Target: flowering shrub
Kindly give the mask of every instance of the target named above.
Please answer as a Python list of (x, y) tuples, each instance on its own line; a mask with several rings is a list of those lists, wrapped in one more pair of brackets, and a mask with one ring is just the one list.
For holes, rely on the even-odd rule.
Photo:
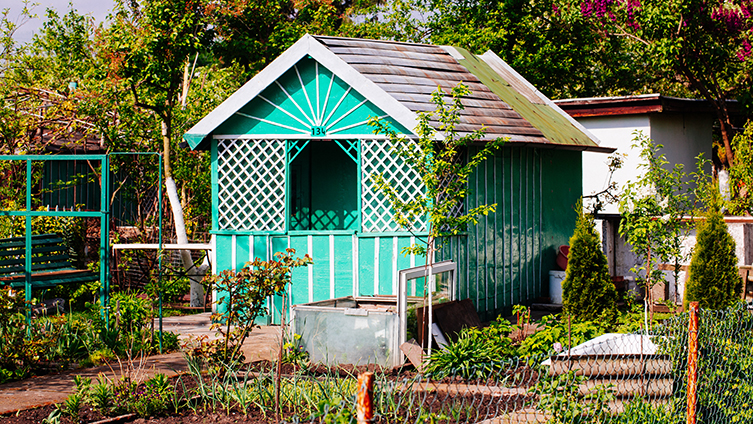
[(293, 334), (293, 338), (285, 343), (283, 347), (283, 353), (282, 362), (293, 364), (299, 367), (305, 368), (308, 364), (309, 358), (309, 353), (304, 348), (301, 343), (301, 335), (297, 334)]

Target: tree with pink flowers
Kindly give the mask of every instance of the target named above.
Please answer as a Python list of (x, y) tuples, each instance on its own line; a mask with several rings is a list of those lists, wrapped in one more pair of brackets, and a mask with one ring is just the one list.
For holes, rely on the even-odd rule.
[(751, 100), (751, 66), (753, 62), (753, 1), (749, 0), (574, 0), (569, 4), (571, 10), (578, 9), (583, 16), (588, 19), (594, 31), (600, 33), (605, 37), (626, 39), (637, 60), (654, 64), (653, 68), (668, 82), (682, 83), (693, 93), (709, 101), (712, 105), (721, 134), (718, 159), (726, 169), (734, 165), (735, 159), (732, 144), (737, 124), (732, 120), (729, 100), (738, 99), (744, 102)]

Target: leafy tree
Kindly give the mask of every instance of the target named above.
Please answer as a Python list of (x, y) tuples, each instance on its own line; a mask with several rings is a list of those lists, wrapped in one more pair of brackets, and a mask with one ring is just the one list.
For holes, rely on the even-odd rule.
[(638, 180), (627, 182), (620, 196), (620, 213), (622, 217), (618, 233), (628, 242), (633, 253), (644, 260), (642, 264), (637, 264), (631, 270), (637, 275), (643, 274), (646, 291), (646, 308), (650, 309), (653, 316), (653, 300), (651, 296), (651, 287), (666, 280), (658, 264), (669, 263), (674, 265), (675, 281), (678, 281), (680, 265), (684, 258), (682, 254), (682, 243), (685, 237), (685, 225), (681, 219), (692, 209), (682, 164), (676, 164), (671, 169), (667, 169), (669, 164), (664, 155), (660, 153), (661, 145), (654, 145), (650, 139), (638, 132), (635, 138), (635, 147), (640, 148), (643, 172)]
[(569, 242), (570, 247), (566, 277), (562, 284), (563, 292), (563, 311), (578, 321), (600, 321), (610, 324), (616, 321), (617, 315), (617, 293), (609, 273), (607, 259), (600, 246), (601, 242), (599, 234), (595, 231), (595, 225), (592, 217), (583, 211), (582, 202), (578, 202), (576, 209), (578, 216), (574, 233)]
[(644, 70), (644, 63), (633, 59), (631, 52), (624, 48), (626, 40), (618, 38), (606, 38), (590, 29), (587, 18), (579, 11), (564, 7), (561, 0), (530, 1), (516, 0), (392, 0), (374, 10), (365, 22), (355, 27), (358, 36), (459, 46), (479, 54), (491, 50), (507, 62), (547, 96), (556, 98), (569, 97), (586, 97), (609, 94), (622, 95), (644, 90), (655, 82)]
[(258, 72), (304, 35), (308, 33), (323, 35), (338, 35), (341, 27), (346, 21), (351, 1), (334, 1), (312, 0), (297, 1), (285, 0), (259, 1), (232, 0), (223, 2), (212, 3), (208, 5), (209, 14), (213, 17), (213, 26), (217, 36), (213, 48), (213, 53), (217, 55), (224, 64), (239, 63), (250, 76)]
[(715, 184), (710, 183), (706, 188), (710, 200), (704, 220), (700, 221), (697, 227), (697, 241), (693, 253), (690, 266), (690, 273), (685, 292), (684, 304), (687, 308), (687, 302), (698, 301), (702, 309), (723, 309), (733, 305), (740, 297), (742, 290), (742, 281), (738, 271), (737, 264), (738, 260), (735, 253), (735, 241), (729, 233), (721, 211), (722, 201)]
[[(173, 153), (178, 145), (174, 136), (176, 111), (185, 101), (191, 80), (186, 71), (189, 61), (207, 48), (212, 38), (206, 13), (206, 4), (201, 1), (144, 0), (140, 3), (131, 1), (129, 10), (123, 4), (119, 4), (112, 24), (108, 29), (105, 39), (107, 43), (103, 48), (110, 60), (112, 74), (122, 82), (131, 94), (133, 106), (152, 113), (157, 117), (162, 141), (162, 159), (164, 164), (165, 186), (171, 208), (177, 243), (188, 244), (183, 207), (173, 175)], [(207, 270), (207, 265), (195, 268), (189, 251), (181, 251), (182, 262), (191, 280), (191, 305), (199, 305), (203, 298), (200, 277)]]
[(730, 200), (726, 206), (730, 213), (734, 215), (750, 215), (753, 211), (753, 122), (748, 121), (745, 126), (744, 131), (735, 136), (732, 144), (736, 161), (729, 169), (729, 196)]
[(565, 0), (566, 7), (573, 13), (579, 11), (587, 21), (593, 31), (608, 39), (625, 40), (627, 48), (632, 52), (636, 60), (649, 64), (653, 73), (667, 84), (687, 86), (693, 95), (706, 99), (714, 109), (721, 134), (721, 146), (719, 158), (725, 167), (730, 167), (735, 163), (732, 145), (735, 124), (730, 113), (729, 99), (751, 100), (751, 65), (753, 61), (751, 38), (753, 23), (753, 5), (747, 0)]
[[(457, 210), (469, 193), (468, 180), (478, 165), (500, 148), (505, 140), (501, 138), (485, 142), (484, 146), (466, 160), (464, 158), (468, 144), (485, 138), (483, 128), (460, 136), (454, 129), (459, 122), (459, 113), (464, 107), (461, 102), (462, 98), (470, 93), (468, 87), (460, 83), (451, 89), (452, 102), (447, 104), (441, 87), (432, 93), (432, 101), (436, 107), (435, 111), (419, 113), (418, 125), (414, 132), (419, 136), (415, 139), (398, 134), (388, 122), (375, 118), (369, 122), (375, 129), (375, 133), (385, 134), (392, 146), (391, 153), (398, 156), (418, 175), (424, 190), (410, 199), (403, 199), (389, 181), (381, 174), (371, 174), (374, 189), (379, 191), (388, 199), (396, 223), (405, 230), (413, 232), (415, 223), (426, 220), (427, 237), (416, 236), (416, 243), (403, 249), (403, 254), (423, 255), (426, 259), (426, 265), (430, 270), (436, 252), (443, 238), (457, 235), (470, 224), (476, 225), (478, 217), (487, 215), (496, 211), (496, 204), (483, 204), (470, 209), (465, 213)], [(428, 294), (428, 277), (424, 282), (424, 302)]]

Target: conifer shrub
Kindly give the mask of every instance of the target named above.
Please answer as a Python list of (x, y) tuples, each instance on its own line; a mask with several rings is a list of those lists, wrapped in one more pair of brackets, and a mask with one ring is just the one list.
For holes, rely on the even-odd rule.
[(697, 241), (691, 259), (689, 279), (686, 286), (684, 304), (687, 310), (687, 302), (698, 301), (701, 308), (710, 309), (724, 309), (733, 305), (740, 297), (742, 290), (742, 280), (738, 272), (737, 264), (738, 260), (735, 254), (735, 242), (729, 233), (721, 211), (722, 202), (717, 190), (707, 190), (715, 194), (710, 196), (710, 202), (704, 220), (699, 222), (697, 228)]
[(580, 203), (577, 207), (578, 215), (575, 231), (569, 242), (570, 246), (566, 276), (562, 286), (563, 290), (563, 309), (566, 314), (579, 321), (598, 321), (605, 324), (614, 323), (618, 315), (617, 306), (618, 296), (610, 276), (606, 257), (600, 247), (600, 238), (595, 229), (595, 225), (592, 217), (584, 212)]

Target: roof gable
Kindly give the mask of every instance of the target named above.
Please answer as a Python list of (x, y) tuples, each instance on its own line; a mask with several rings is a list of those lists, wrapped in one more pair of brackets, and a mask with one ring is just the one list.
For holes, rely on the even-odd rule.
[[(491, 51), (479, 56), (459, 48), (399, 42), (306, 35), (183, 135), (190, 147), (194, 149), (205, 143), (211, 134), (253, 137), (272, 136), (290, 138), (352, 138), (366, 135), (374, 137), (366, 123), (370, 117), (385, 117), (399, 133), (414, 135), (418, 122), (418, 113), (435, 111), (431, 96), (439, 87), (446, 93), (462, 81), (472, 92), (461, 100), (465, 108), (459, 112), (459, 122), (454, 128), (460, 135), (467, 134), (484, 126), (487, 140), (502, 137), (514, 143), (608, 152), (615, 150), (599, 146), (599, 140), (547, 98)], [(428, 123), (438, 128), (436, 117)]]
[(412, 133), (325, 67), (309, 57), (304, 57), (254, 98), (215, 129), (213, 133), (221, 135), (285, 136), (287, 138), (348, 138), (373, 134), (373, 127), (367, 124), (370, 118), (376, 117), (388, 120), (399, 133)]
[[(199, 148), (219, 127), (227, 122), (228, 130), (235, 126), (240, 129), (245, 125), (252, 128), (256, 125), (240, 124), (240, 116), (252, 121), (263, 122), (236, 114), (242, 109), (260, 94), (272, 92), (265, 91), (281, 79), (287, 83), (290, 79), (290, 70), (295, 74), (295, 66), (303, 59), (312, 59), (343, 83), (352, 88), (353, 96), (348, 101), (359, 98), (367, 101), (366, 108), (358, 110), (362, 113), (350, 118), (361, 117), (368, 110), (383, 115), (382, 111), (390, 110), (391, 121), (399, 130), (411, 133), (418, 123), (416, 114), (391, 96), (386, 93), (321, 44), (312, 36), (306, 35), (297, 42), (190, 129), (183, 137), (192, 149)], [(303, 134), (289, 128), (286, 135)], [(304, 111), (306, 110), (295, 95), (292, 97)], [(286, 106), (290, 106), (298, 110), (291, 100)], [(339, 128), (341, 133), (347, 134), (348, 129)], [(303, 116), (299, 116), (304, 122), (308, 121)], [(287, 121), (299, 123), (291, 118)], [(282, 129), (278, 125), (267, 124)], [(256, 129), (262, 130), (263, 126)]]

